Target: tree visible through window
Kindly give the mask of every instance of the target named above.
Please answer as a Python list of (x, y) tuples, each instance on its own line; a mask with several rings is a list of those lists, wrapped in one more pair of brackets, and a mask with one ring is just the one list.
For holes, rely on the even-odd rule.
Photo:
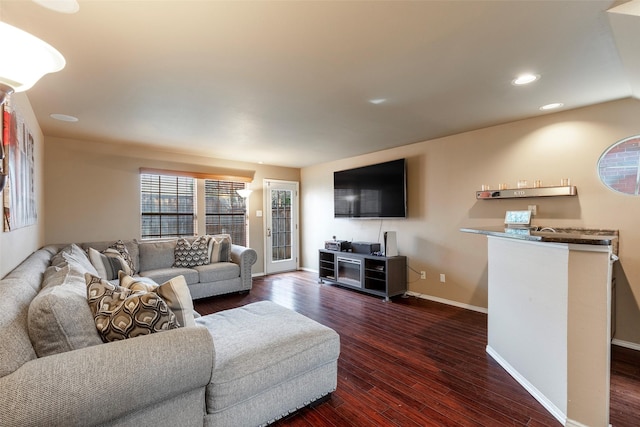
[(195, 229), (195, 179), (190, 177), (173, 176), (149, 174), (140, 174), (141, 206), (141, 238), (155, 238), (181, 236), (193, 236)]
[(235, 190), (245, 189), (245, 184), (241, 182), (210, 180), (205, 180), (205, 211), (206, 217), (205, 221), (207, 234), (230, 234), (232, 242), (241, 245), (247, 245), (246, 228), (246, 203), (245, 199), (239, 196)]

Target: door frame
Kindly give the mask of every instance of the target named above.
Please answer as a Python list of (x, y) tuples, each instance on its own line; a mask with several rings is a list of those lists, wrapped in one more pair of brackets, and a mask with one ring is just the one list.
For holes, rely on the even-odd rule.
[(272, 225), (267, 222), (271, 217), (271, 209), (270, 184), (282, 184), (295, 186), (294, 195), (292, 202), (292, 251), (291, 255), (295, 260), (295, 270), (300, 270), (300, 255), (299, 220), (300, 216), (299, 207), (299, 182), (264, 178), (263, 181), (263, 209), (265, 213), (263, 216), (263, 236), (264, 258), (264, 273), (265, 275), (278, 273), (275, 271), (269, 271), (269, 267), (272, 263), (268, 256), (272, 253), (270, 237), (268, 236), (267, 231)]

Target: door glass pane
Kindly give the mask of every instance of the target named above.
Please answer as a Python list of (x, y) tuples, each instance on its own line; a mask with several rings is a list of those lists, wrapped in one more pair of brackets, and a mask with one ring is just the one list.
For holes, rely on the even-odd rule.
[(272, 228), (272, 261), (287, 260), (291, 259), (291, 208), (292, 192), (288, 190), (271, 190)]

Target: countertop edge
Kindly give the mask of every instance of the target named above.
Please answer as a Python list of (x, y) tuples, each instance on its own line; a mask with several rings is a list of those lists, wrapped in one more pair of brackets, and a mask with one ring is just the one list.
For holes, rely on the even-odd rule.
[(617, 234), (588, 234), (576, 233), (531, 231), (527, 229), (510, 229), (461, 227), (459, 230), (462, 232), (500, 237), (523, 240), (540, 242), (561, 243), (598, 245), (611, 246), (616, 245), (618, 238)]

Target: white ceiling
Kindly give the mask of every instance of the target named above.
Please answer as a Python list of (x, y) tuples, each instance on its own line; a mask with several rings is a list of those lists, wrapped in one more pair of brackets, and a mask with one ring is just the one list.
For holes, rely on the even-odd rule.
[[(232, 1), (133, 1), (79, 0), (81, 10), (75, 14), (59, 14), (27, 0), (0, 1), (0, 19), (40, 37), (58, 49), (68, 61), (65, 70), (45, 77), (27, 93), (44, 135), (82, 140), (147, 145), (178, 152), (194, 153), (225, 159), (294, 167), (302, 167), (539, 115), (541, 105), (562, 101), (565, 110), (640, 94), (640, 17), (606, 10), (625, 2), (602, 1)], [(540, 81), (525, 87), (515, 87), (509, 82), (521, 72), (540, 73)], [(52, 112), (78, 116), (78, 123), (59, 122), (48, 117)], [(385, 97), (386, 102), (375, 106), (368, 100)]]

